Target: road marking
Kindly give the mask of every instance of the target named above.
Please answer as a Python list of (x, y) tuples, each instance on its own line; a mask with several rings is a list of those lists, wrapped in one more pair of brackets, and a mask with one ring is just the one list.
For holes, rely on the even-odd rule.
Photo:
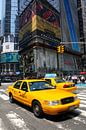
[(56, 126), (58, 129), (65, 130), (70, 130), (72, 129), (68, 128), (68, 125), (67, 128), (63, 126), (65, 125), (57, 122), (55, 123), (46, 119), (42, 119), (45, 121), (51, 124)]
[(86, 92), (86, 90), (82, 90), (85, 92)]
[(85, 95), (86, 93), (86, 92), (81, 92), (76, 95), (82, 94), (80, 95)]
[(4, 100), (9, 100), (9, 97), (8, 96), (4, 94), (0, 94), (0, 98), (2, 98)]
[(85, 97), (86, 99), (86, 95), (82, 94), (78, 94), (79, 97)]
[(82, 104), (80, 104), (80, 107), (82, 107), (86, 108), (86, 105)]
[(0, 92), (5, 92), (7, 90), (4, 89), (0, 89)]
[(7, 114), (6, 115), (9, 120), (10, 120), (14, 127), (16, 127), (22, 130), (29, 130), (31, 129), (27, 128), (25, 123), (23, 119), (23, 117), (22, 119), (19, 115), (12, 111), (11, 111)]
[(0, 130), (7, 130), (4, 126), (4, 125), (1, 118), (0, 119)]
[(82, 103), (80, 104), (84, 103), (82, 104), (86, 104), (86, 101), (84, 100), (79, 101)]
[(79, 109), (78, 112), (81, 112), (80, 115), (86, 117), (86, 111), (81, 109)]
[(86, 98), (82, 97), (78, 97), (82, 100), (86, 100)]
[(74, 117), (72, 118), (76, 121), (82, 122), (80, 123), (86, 124), (86, 121), (82, 118), (78, 117)]
[[(71, 115), (71, 117), (73, 117), (74, 120), (78, 121), (84, 124), (86, 124), (86, 120), (84, 120), (83, 118), (80, 117), (74, 117)], [(74, 111), (80, 113), (81, 116), (86, 117), (86, 111), (79, 109)], [(80, 112), (81, 112), (81, 113)]]

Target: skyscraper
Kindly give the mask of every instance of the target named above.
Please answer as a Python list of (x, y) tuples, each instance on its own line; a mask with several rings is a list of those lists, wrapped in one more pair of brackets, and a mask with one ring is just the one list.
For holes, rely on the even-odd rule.
[[(36, 0), (39, 3), (39, 5), (37, 5), (37, 9), (41, 9), (41, 13), (39, 14), (43, 15), (43, 21), (46, 19), (47, 23), (45, 25), (45, 22), (40, 23), (41, 20), (35, 22), (30, 26), (29, 21), (28, 24), (27, 24), (28, 17), (32, 15), (30, 11), (30, 13), (26, 11), (27, 9), (33, 12), (34, 12), (31, 7), (32, 6), (28, 7), (32, 2), (32, 0), (22, 0), (22, 1), (20, 0), (19, 9), (20, 7), (20, 15), (22, 22), (21, 28), (20, 31), (20, 38), (23, 39), (20, 43), (20, 49), (22, 50), (23, 47), (26, 47), (26, 43), (28, 46), (29, 42), (24, 42), (24, 37), (28, 36), (27, 37), (27, 40), (31, 38), (32, 38), (33, 34), (29, 35), (30, 31), (28, 31), (25, 35), (26, 29), (31, 29), (33, 30), (37, 28), (38, 26), (38, 30), (40, 27), (45, 33), (46, 41), (44, 38), (42, 48), (40, 52), (39, 52), (37, 47), (37, 50), (33, 53), (38, 53), (35, 57), (35, 59), (37, 55), (37, 59), (35, 63), (33, 64), (36, 64), (36, 67), (32, 67), (35, 68), (38, 67), (38, 71), (42, 70), (43, 71), (52, 70), (51, 68), (55, 69), (56, 71), (56, 68), (61, 71), (67, 72), (68, 74), (68, 70), (71, 74), (71, 72), (75, 72), (74, 73), (78, 71), (80, 63), (80, 56), (78, 43), (79, 39), (79, 32), (77, 8), (77, 1), (75, 0)], [(43, 49), (44, 43), (49, 44), (48, 39), (49, 37), (54, 38), (55, 34), (55, 33), (51, 33), (55, 31), (56, 32), (58, 31), (58, 25), (60, 30), (58, 33), (59, 34), (58, 38), (60, 38), (59, 43), (62, 42), (62, 44), (65, 43), (65, 44), (70, 42), (70, 43), (65, 50), (64, 54), (57, 54), (57, 51), (52, 53), (49, 52), (49, 46), (47, 47), (48, 49)], [(58, 21), (60, 21), (56, 26), (57, 29), (53, 31), (53, 27), (51, 30), (50, 27), (49, 25), (48, 27), (48, 22), (47, 20), (51, 20), (49, 22), (55, 20), (57, 16), (56, 15), (58, 11)], [(49, 43), (53, 45), (51, 46), (54, 46), (54, 40), (56, 39), (53, 39), (53, 41)], [(39, 34), (41, 34), (42, 38), (42, 40), (44, 35), (40, 32)], [(41, 40), (35, 41), (39, 43), (43, 41)], [(53, 59), (53, 57), (52, 59), (53, 55), (54, 57), (55, 62), (51, 60)], [(52, 16), (52, 14), (55, 15), (51, 18), (50, 16)], [(38, 61), (40, 57), (41, 61), (38, 62)], [(53, 63), (56, 63), (56, 66), (53, 65)], [(47, 8), (46, 4), (47, 2), (48, 6)], [(37, 26), (35, 26), (37, 22), (38, 23)], [(25, 58), (28, 57), (27, 54)], [(43, 7), (46, 6), (46, 9)], [(34, 13), (32, 13), (33, 14), (32, 16), (34, 16)], [(37, 11), (36, 9), (36, 13), (38, 13)], [(25, 26), (22, 27), (22, 24), (23, 25)], [(47, 27), (47, 29), (44, 28)], [(41, 45), (42, 44), (38, 45), (41, 46)], [(23, 51), (20, 52), (23, 53)], [(58, 45), (58, 40), (57, 43)], [(49, 56), (46, 55), (48, 54)], [(31, 67), (27, 67), (30, 68), (31, 68)], [(29, 16), (27, 17), (25, 16)], [(54, 22), (53, 24), (55, 24)], [(46, 35), (47, 33), (47, 37)], [(57, 44), (56, 46), (58, 46)], [(36, 1), (34, 0), (33, 1)], [(45, 16), (45, 19), (44, 18)], [(33, 23), (33, 20), (32, 21)], [(57, 33), (56, 34), (57, 36)], [(53, 51), (53, 48), (52, 49)], [(38, 55), (39, 54), (41, 55)], [(24, 56), (23, 57), (24, 59)]]
[(0, 21), (0, 37), (1, 35), (1, 19)]
[(82, 57), (82, 64), (83, 70), (82, 68), (83, 72), (85, 70), (86, 72), (86, 0), (77, 0), (78, 16), (79, 22), (79, 30), (80, 38), (81, 46), (81, 50), (83, 54)]
[[(2, 7), (3, 8), (2, 11), (2, 25), (1, 32), (3, 36), (12, 35), (15, 37), (17, 34), (18, 36), (18, 28), (19, 30), (18, 21), (18, 0), (13, 1), (15, 0), (3, 0)], [(17, 23), (17, 30), (16, 27), (16, 21)]]
[(19, 35), (20, 39), (19, 43), (21, 56), (22, 58), (24, 68), (23, 70), (25, 74), (30, 74), (34, 73), (34, 72), (38, 74), (38, 75), (41, 74), (43, 75), (47, 70), (47, 72), (52, 71), (57, 71), (58, 67), (57, 62), (57, 52), (56, 47), (60, 42), (60, 36), (61, 38), (60, 29), (60, 23), (59, 12), (46, 0), (40, 0), (22, 1), (20, 0), (20, 30)]
[(79, 37), (79, 25), (78, 21), (77, 6), (77, 1), (75, 0), (61, 0), (60, 3), (61, 17), (62, 34), (62, 41), (67, 42), (71, 42), (72, 44), (72, 48), (77, 51), (79, 51), (79, 45), (78, 47)]
[(80, 41), (85, 41), (86, 43), (86, 0), (77, 0), (78, 16), (79, 18), (79, 24), (80, 26), (79, 25), (80, 35)]
[[(24, 10), (24, 8), (32, 1), (30, 0), (20, 0), (22, 1), (19, 0), (20, 2), (19, 1), (20, 5), (19, 3), (20, 13)], [(60, 0), (46, 0), (44, 1), (48, 1), (55, 9), (59, 11), (60, 10), (59, 1)], [(41, 1), (42, 0), (40, 0), (40, 1)]]
[(9, 76), (11, 77), (12, 75), (16, 76), (16, 72), (19, 71), (19, 62), (18, 47), (18, 34), (19, 28), (18, 13), (18, 0), (3, 0), (2, 7), (2, 16), (1, 20), (2, 18), (1, 23), (1, 35), (3, 38), (1, 45), (2, 46), (1, 57), (1, 72), (2, 76), (4, 75)]

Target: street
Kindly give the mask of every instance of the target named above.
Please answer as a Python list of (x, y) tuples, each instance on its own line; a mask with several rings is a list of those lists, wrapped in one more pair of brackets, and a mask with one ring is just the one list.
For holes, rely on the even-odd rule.
[(80, 108), (75, 110), (74, 112), (70, 112), (65, 114), (56, 116), (52, 116), (44, 115), (44, 117), (40, 119), (35, 117), (32, 112), (30, 108), (21, 104), (17, 102), (13, 103), (14, 104), (9, 103), (9, 98), (7, 94), (6, 93), (7, 85), (5, 84), (0, 87), (0, 130), (86, 130), (86, 90), (85, 88), (79, 89), (78, 90), (78, 96), (81, 100)]

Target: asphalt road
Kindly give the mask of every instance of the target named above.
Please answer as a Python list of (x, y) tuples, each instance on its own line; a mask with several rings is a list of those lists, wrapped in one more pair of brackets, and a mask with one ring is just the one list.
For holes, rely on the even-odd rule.
[(53, 116), (43, 115), (45, 116), (41, 119), (35, 117), (32, 112), (30, 108), (23, 105), (17, 102), (12, 104), (9, 103), (9, 100), (8, 95), (6, 95), (7, 84), (3, 84), (1, 88), (0, 86), (0, 130), (86, 130), (86, 90), (85, 88), (81, 89), (78, 89), (78, 95), (81, 100), (80, 108), (72, 112), (65, 114), (57, 116)]

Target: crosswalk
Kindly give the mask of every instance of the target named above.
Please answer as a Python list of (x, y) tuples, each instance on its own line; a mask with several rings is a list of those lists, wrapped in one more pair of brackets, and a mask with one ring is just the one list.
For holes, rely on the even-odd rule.
[(5, 92), (7, 91), (3, 89), (0, 89), (0, 98), (2, 98), (4, 100), (9, 100), (9, 98)]
[[(74, 114), (67, 114), (67, 115), (74, 123), (74, 125), (80, 124), (80, 123), (84, 125), (86, 125), (86, 90), (83, 90), (81, 91), (77, 94), (81, 101), (80, 106), (80, 108), (75, 110), (76, 115), (77, 114), (79, 113), (79, 115), (77, 116), (72, 115)], [(25, 120), (24, 120), (22, 116), (17, 113), (11, 110), (10, 111), (6, 113), (6, 117), (12, 125), (13, 126), (15, 130), (21, 130), (19, 129), (24, 130), (31, 130), (31, 129), (27, 127)], [(71, 130), (70, 125), (71, 124), (67, 124), (67, 120), (65, 125), (63, 122), (54, 122), (50, 120), (45, 119), (47, 118), (42, 118), (44, 119), (39, 121), (41, 122), (44, 121), (51, 124), (51, 125), (55, 125), (57, 129), (58, 130), (64, 130), (62, 129), (67, 130)], [(0, 89), (0, 98), (5, 101), (8, 101), (9, 99), (8, 95), (6, 94), (4, 89)], [(5, 125), (2, 118), (0, 118), (0, 130), (8, 130)], [(36, 117), (35, 119), (37, 120)], [(23, 108), (22, 109), (23, 111)]]

